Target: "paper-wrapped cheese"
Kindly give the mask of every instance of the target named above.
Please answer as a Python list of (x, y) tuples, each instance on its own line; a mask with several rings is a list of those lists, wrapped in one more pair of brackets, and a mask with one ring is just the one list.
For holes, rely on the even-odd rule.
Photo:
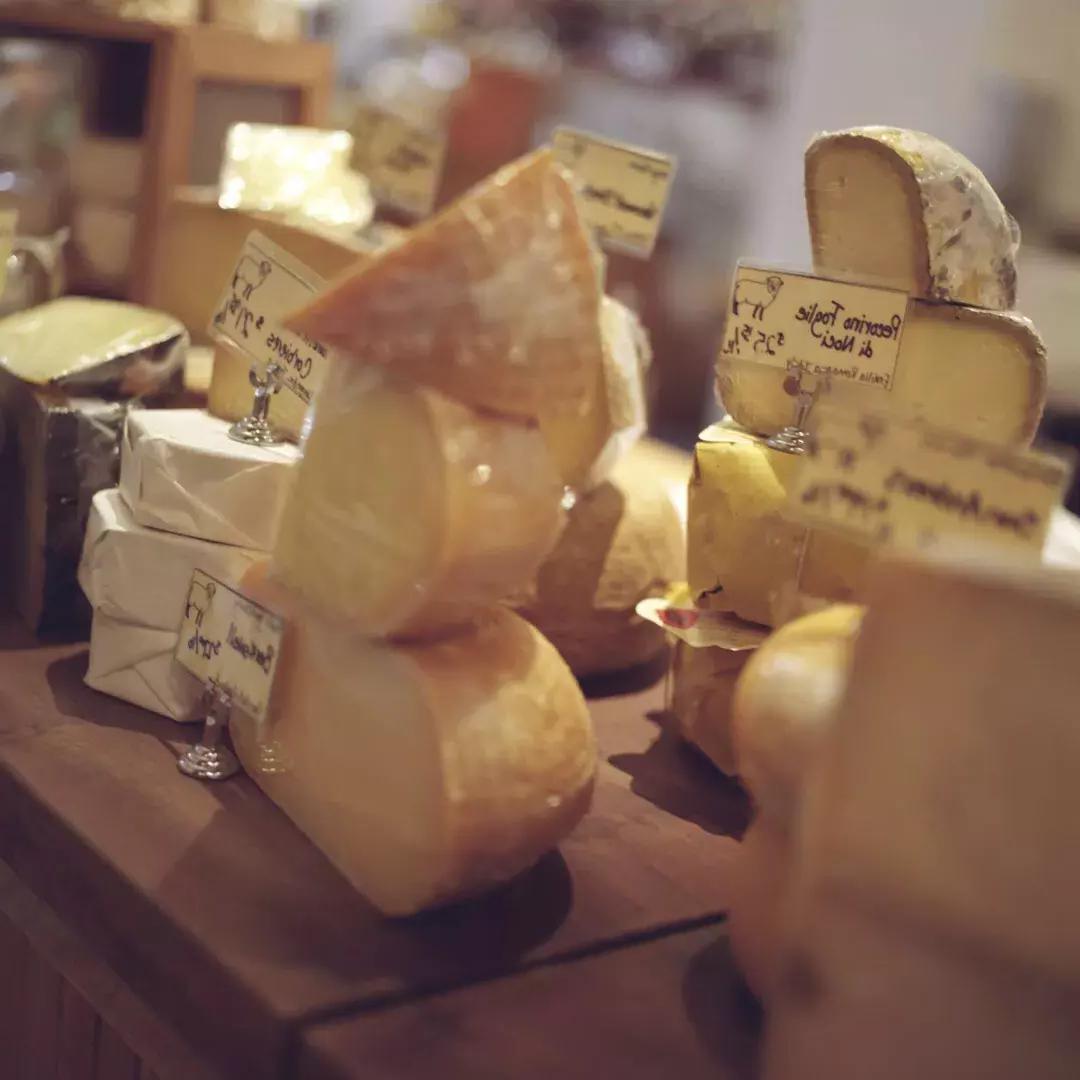
[(285, 508), (273, 562), (273, 574), (311, 603), (350, 622), (360, 632), (373, 635), (422, 636), (466, 620), (477, 610), (527, 585), (555, 543), (563, 523), (562, 486), (537, 427), (477, 413), (431, 389), (400, 382), (379, 368), (335, 363), (315, 405), (315, 420)]
[[(972, 437), (1012, 446), (1029, 446), (1041, 418), (1046, 396), (1046, 350), (1032, 323), (1020, 315), (925, 301), (910, 302), (891, 388), (888, 393), (835, 377), (824, 400), (848, 408), (889, 408)], [(732, 418), (750, 431), (771, 435), (793, 422), (796, 404), (788, 389), (786, 370), (720, 356), (717, 360), (717, 395)]]
[(228, 423), (200, 410), (133, 410), (127, 420), (121, 461), (120, 490), (137, 523), (204, 540), (267, 551), (273, 547), (285, 500), (299, 460), (299, 451), (290, 444), (260, 447), (238, 442), (228, 437)]
[(285, 323), (290, 329), (431, 387), (471, 406), (530, 420), (551, 412), (583, 417), (592, 403), (604, 357), (598, 314), (602, 296), (600, 262), (580, 213), (571, 177), (546, 149), (510, 165), (356, 271), (347, 274)]
[(231, 728), (236, 749), (251, 776), (368, 899), (387, 915), (405, 915), (493, 887), (529, 867), (575, 826), (589, 806), (597, 752), (587, 706), (571, 673), (550, 644), (524, 620), (503, 608), (492, 609), (467, 631), (429, 644), (395, 646), (350, 635), (303, 607), (285, 591), (266, 584), (257, 568), (241, 583), (242, 592), (293, 621), (279, 663), (269, 719), (263, 726), (238, 713)]
[(838, 601), (855, 599), (869, 554), (867, 547), (831, 533), (803, 528), (786, 517), (787, 490), (799, 465), (799, 457), (769, 448), (764, 440), (730, 427), (717, 426), (697, 445), (689, 499), (688, 575), (692, 594), (697, 605), (711, 610), (729, 611), (748, 621), (774, 626), (796, 612), (798, 596)]
[(608, 481), (579, 498), (567, 516), (567, 525), (555, 549), (542, 564), (530, 589), (512, 605), (551, 641), (579, 678), (618, 672), (652, 660), (665, 650), (664, 630), (634, 613), (640, 600), (664, 594), (672, 583), (685, 578), (685, 533), (677, 511), (656, 475), (636, 469), (633, 453)]
[(968, 160), (939, 139), (920, 132), (871, 125), (817, 136), (806, 152), (806, 197), (816, 272), (898, 288), (916, 296), (998, 310), (1009, 310), (1015, 305), (1016, 281), (1015, 257), (1019, 244), (1019, 230), (984, 175)]

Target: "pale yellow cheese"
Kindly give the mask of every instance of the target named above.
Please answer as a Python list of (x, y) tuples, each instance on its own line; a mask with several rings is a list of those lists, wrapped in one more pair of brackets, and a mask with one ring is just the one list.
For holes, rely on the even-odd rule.
[(369, 363), (385, 365), (399, 375), (433, 387), (469, 405), (531, 420), (545, 413), (564, 413), (582, 419), (591, 406), (604, 356), (598, 317), (602, 292), (599, 258), (580, 214), (571, 178), (546, 149), (506, 167), (359, 270), (347, 273), (318, 298), (287, 321), (288, 327), (328, 346), (337, 347)]
[(490, 888), (526, 869), (563, 839), (588, 809), (596, 764), (596, 749), (588, 708), (571, 674), (550, 644), (526, 622), (505, 609), (491, 609), (467, 632), (426, 645), (394, 646), (345, 634), (281, 590), (267, 587), (255, 574), (241, 584), (242, 591), (293, 620), (279, 664), (269, 722), (263, 727), (235, 713), (231, 733), (247, 772), (371, 902), (387, 915), (405, 915)]
[(526, 586), (555, 544), (563, 523), (562, 486), (537, 427), (475, 412), (429, 388), (402, 383), (384, 371), (341, 358), (334, 363), (314, 407), (314, 422), (284, 513), (273, 561), (275, 574), (313, 604), (348, 621), (360, 632), (375, 635), (427, 635), (468, 619), (476, 610)]
[(767, 448), (764, 440), (732, 428), (718, 428), (710, 441), (698, 442), (689, 490), (688, 575), (692, 595), (699, 606), (711, 610), (731, 612), (746, 620), (772, 626), (797, 613), (801, 597), (840, 601), (854, 599), (870, 552), (865, 546), (821, 530), (807, 530), (787, 518), (787, 490), (799, 465), (799, 457)]
[(658, 657), (667, 648), (664, 630), (634, 613), (639, 600), (664, 594), (670, 585), (685, 578), (685, 535), (680, 517), (657, 473), (637, 468), (638, 455), (633, 451), (612, 478), (579, 498), (567, 516), (567, 525), (555, 549), (542, 564), (531, 588), (514, 600), (513, 607), (550, 639), (579, 678), (625, 670)]
[(1017, 226), (982, 173), (973, 164), (942, 141), (924, 133), (885, 127), (866, 127), (816, 136), (806, 153), (806, 197), (816, 272), (901, 289), (912, 295), (997, 310), (1009, 310), (1015, 305), (1016, 283), (1015, 255), (1020, 242)]
[(128, 282), (132, 267), (137, 225), (136, 209), (103, 203), (83, 202), (73, 207), (71, 219), (74, 281), (82, 289), (121, 292)]
[(651, 347), (646, 332), (635, 314), (616, 300), (604, 296), (600, 314), (605, 363), (597, 373), (596, 386), (588, 409), (583, 416), (559, 411), (542, 413), (539, 419), (540, 427), (567, 485), (576, 491), (589, 490), (607, 478), (623, 456), (644, 432), (647, 426), (645, 376), (651, 361)]
[(355, 237), (331, 232), (301, 221), (286, 222), (272, 214), (219, 208), (216, 189), (182, 188), (169, 205), (161, 235), (160, 281), (154, 293), (157, 305), (180, 320), (189, 329), (195, 342), (203, 343), (211, 340), (207, 329), (229, 283), (248, 233), (257, 229), (320, 276), (329, 279), (366, 257), (374, 248)]
[[(821, 401), (853, 408), (886, 409), (917, 417), (961, 433), (1010, 446), (1028, 446), (1041, 420), (1046, 394), (1046, 348), (1031, 322), (1019, 315), (924, 301), (911, 302), (902, 335), (892, 388), (886, 392), (835, 378)], [(796, 403), (787, 391), (785, 370), (721, 357), (717, 357), (717, 395), (735, 422), (752, 431), (771, 435), (794, 421)]]

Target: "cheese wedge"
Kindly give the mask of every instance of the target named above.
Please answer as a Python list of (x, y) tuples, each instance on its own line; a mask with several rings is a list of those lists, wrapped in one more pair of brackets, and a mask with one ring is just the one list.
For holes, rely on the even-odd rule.
[[(915, 416), (960, 433), (1011, 446), (1029, 446), (1040, 421), (1046, 397), (1046, 350), (1032, 323), (1020, 315), (914, 300), (909, 307), (891, 390), (883, 391), (835, 378), (820, 400), (853, 408), (888, 409)], [(773, 434), (794, 421), (795, 404), (786, 387), (787, 373), (781, 369), (718, 357), (716, 391), (724, 407), (737, 423), (757, 433)]]
[(735, 776), (737, 771), (732, 740), (731, 717), (735, 689), (740, 675), (754, 650), (732, 651), (716, 647), (696, 648), (679, 639), (675, 645), (672, 667), (672, 693), (670, 710), (681, 736), (700, 750), (726, 775)]
[(506, 167), (369, 264), (342, 277), (313, 302), (285, 322), (289, 328), (440, 391), (471, 406), (532, 420), (545, 412), (583, 417), (591, 406), (604, 358), (598, 317), (602, 290), (599, 258), (578, 209), (571, 178), (545, 149)]
[(888, 127), (864, 127), (816, 136), (806, 152), (806, 195), (815, 269), (820, 274), (899, 288), (915, 296), (1006, 311), (1015, 305), (1019, 229), (982, 173), (968, 160), (939, 139), (923, 133)]
[(793, 616), (807, 597), (830, 600), (854, 599), (870, 552), (865, 546), (828, 532), (807, 529), (786, 518), (787, 490), (799, 465), (799, 457), (770, 449), (764, 440), (733, 428), (713, 428), (712, 441), (698, 442), (689, 490), (688, 573), (691, 592), (697, 605), (710, 610), (731, 612), (746, 620), (772, 626)]
[(334, 364), (315, 405), (315, 419), (283, 516), (273, 560), (275, 575), (320, 609), (346, 619), (361, 633), (380, 636), (431, 634), (468, 619), (476, 610), (526, 586), (554, 546), (563, 524), (562, 486), (537, 427), (477, 413), (431, 389), (400, 382), (377, 367), (365, 368), (340, 360)]
[[(157, 305), (180, 320), (199, 344), (212, 341), (207, 329), (230, 280), (242, 248), (250, 232), (258, 230), (324, 278), (331, 278), (370, 255), (374, 248), (357, 237), (329, 231), (301, 221), (286, 221), (267, 213), (221, 208), (217, 203), (217, 189), (189, 188), (180, 190), (168, 208), (160, 241), (163, 255), (159, 261), (161, 278), (154, 295)], [(248, 392), (244, 413), (250, 408), (251, 398)], [(216, 413), (232, 420), (239, 417)]]
[(635, 614), (636, 604), (647, 597), (663, 595), (671, 584), (685, 579), (685, 535), (678, 511), (655, 476), (635, 470), (633, 452), (611, 480), (580, 497), (567, 516), (567, 525), (555, 549), (542, 564), (531, 588), (512, 605), (551, 641), (579, 678), (621, 671), (651, 661), (665, 651), (665, 631)]
[(571, 674), (550, 644), (526, 622), (505, 609), (491, 609), (468, 632), (427, 645), (395, 646), (342, 634), (339, 627), (298, 606), (294, 597), (264, 584), (257, 573), (244, 579), (240, 590), (293, 620), (279, 664), (269, 721), (263, 728), (241, 714), (234, 715), (231, 735), (247, 772), (371, 902), (387, 915), (406, 915), (490, 888), (526, 869), (564, 838), (588, 809), (596, 764), (596, 748), (588, 708)]
[(565, 481), (573, 490), (586, 491), (603, 482), (630, 448), (644, 433), (647, 427), (645, 377), (652, 360), (651, 347), (645, 330), (635, 314), (616, 300), (604, 296), (600, 314), (605, 359), (585, 416), (543, 410), (538, 423)]

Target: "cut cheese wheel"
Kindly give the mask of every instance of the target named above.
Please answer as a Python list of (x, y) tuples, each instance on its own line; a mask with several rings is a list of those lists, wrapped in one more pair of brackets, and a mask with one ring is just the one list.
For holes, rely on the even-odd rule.
[(830, 727), (847, 682), (852, 651), (865, 609), (852, 605), (836, 605), (792, 621), (767, 639), (755, 652), (737, 684), (733, 709), (734, 746), (739, 775), (754, 798), (758, 811), (786, 830), (792, 826), (799, 798), (814, 750)]
[(636, 315), (617, 301), (605, 296), (600, 314), (604, 351), (604, 365), (597, 375), (597, 384), (585, 416), (544, 411), (539, 418), (540, 426), (566, 484), (577, 491), (586, 491), (603, 482), (647, 427), (645, 376), (652, 359), (648, 336)]
[(293, 597), (260, 581), (258, 572), (242, 581), (241, 591), (293, 620), (278, 667), (270, 718), (263, 728), (241, 714), (234, 716), (232, 732), (237, 751), (249, 774), (372, 903), (388, 915), (405, 915), (491, 888), (524, 870), (561, 841), (588, 809), (596, 763), (596, 748), (587, 706), (573, 677), (550, 644), (526, 622), (505, 609), (491, 609), (467, 632), (432, 644), (397, 647), (341, 634), (338, 627), (299, 607)]
[[(888, 408), (970, 436), (1005, 445), (1022, 447), (1030, 444), (1041, 418), (1046, 396), (1046, 350), (1031, 321), (1016, 314), (978, 310), (954, 305), (915, 301), (909, 306), (891, 390), (887, 392), (834, 378), (829, 391), (821, 400), (850, 407)], [(794, 421), (795, 404), (786, 387), (787, 373), (781, 369), (719, 357), (717, 361), (717, 395), (734, 420), (746, 429), (771, 435)]]
[(733, 651), (716, 647), (694, 647), (682, 640), (676, 642), (672, 668), (672, 693), (670, 710), (681, 736), (700, 750), (725, 774), (733, 777), (737, 772), (731, 733), (731, 710), (737, 681), (754, 650)]
[(664, 594), (672, 583), (685, 578), (685, 533), (677, 511), (656, 475), (637, 471), (633, 451), (612, 479), (579, 498), (568, 516), (567, 525), (557, 546), (540, 568), (534, 583), (524, 596), (514, 599), (514, 607), (552, 641), (578, 678), (621, 671), (650, 661), (664, 652), (667, 643), (663, 629), (637, 616), (635, 606), (645, 598)]
[(315, 405), (315, 420), (284, 512), (273, 562), (275, 574), (309, 601), (346, 619), (365, 634), (414, 636), (433, 633), (468, 619), (475, 610), (526, 586), (556, 542), (564, 520), (562, 486), (537, 427), (477, 413), (431, 389), (402, 383), (377, 368), (362, 368), (340, 360), (334, 363)]
[(397, 373), (470, 405), (522, 418), (535, 418), (545, 411), (583, 417), (591, 404), (604, 359), (598, 316), (601, 299), (600, 262), (577, 206), (571, 179), (548, 151), (541, 151), (505, 168), (363, 268), (346, 275), (286, 323), (288, 327), (326, 345), (341, 348), (368, 363), (386, 364)]
[(806, 152), (806, 194), (815, 268), (818, 273), (902, 289), (911, 295), (998, 310), (1009, 310), (1015, 305), (1016, 283), (1015, 257), (1020, 242), (1017, 226), (982, 173), (971, 162), (937, 138), (918, 132), (886, 127), (865, 127), (817, 136)]
[(698, 442), (689, 492), (688, 578), (694, 601), (707, 610), (728, 611), (746, 620), (772, 626), (788, 619), (809, 598), (841, 601), (855, 598), (870, 552), (865, 546), (829, 532), (806, 529), (787, 518), (787, 491), (799, 465), (799, 457), (768, 448), (763, 439), (731, 428), (713, 428), (710, 441)]

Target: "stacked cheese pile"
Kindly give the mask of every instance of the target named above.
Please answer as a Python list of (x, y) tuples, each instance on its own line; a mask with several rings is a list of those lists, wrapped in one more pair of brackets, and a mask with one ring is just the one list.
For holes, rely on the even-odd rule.
[[(911, 295), (892, 388), (888, 395), (834, 378), (829, 402), (853, 408), (887, 408), (932, 421), (956, 431), (1014, 447), (1028, 446), (1042, 414), (1047, 366), (1042, 344), (1031, 322), (1008, 310), (1015, 298), (1017, 227), (984, 177), (969, 161), (930, 135), (873, 126), (815, 138), (806, 154), (806, 188), (815, 271), (822, 276), (901, 289)], [(765, 440), (795, 420), (790, 381), (783, 370), (720, 357), (716, 385), (730, 420), (707, 431), (697, 446), (690, 490), (688, 572), (692, 594), (700, 607), (775, 627), (799, 611), (826, 602), (856, 599), (870, 552), (864, 546), (792, 524), (784, 515), (788, 488), (799, 458), (770, 448)], [(727, 701), (735, 681), (729, 667), (719, 674)], [(691, 734), (702, 718), (682, 716), (683, 729)], [(727, 725), (724, 715), (705, 718), (708, 725)]]
[(125, 293), (129, 278), (136, 231), (138, 203), (142, 189), (143, 151), (140, 140), (85, 135), (71, 148), (70, 173), (73, 204), (72, 211), (73, 283), (83, 290), (116, 294)]
[(227, 423), (199, 410), (136, 410), (129, 413), (122, 443), (119, 487), (99, 492), (93, 500), (79, 574), (80, 583), (94, 610), (87, 682), (92, 687), (180, 721), (199, 719), (202, 689), (198, 681), (174, 660), (177, 636), (193, 571), (198, 568), (220, 581), (232, 581), (272, 546), (299, 454), (293, 445), (259, 448), (230, 440)]
[(315, 402), (313, 420), (269, 565), (246, 575), (239, 587), (290, 619), (267, 724), (234, 716), (234, 742), (246, 769), (362, 892), (387, 914), (406, 914), (489, 887), (528, 867), (572, 828), (587, 809), (596, 764), (589, 713), (572, 674), (545, 637), (497, 602), (527, 584), (556, 542), (563, 525), (564, 482), (542, 431), (552, 425), (582, 426), (593, 414), (605, 356), (600, 321), (600, 267), (567, 174), (544, 151), (507, 168), (390, 249), (344, 276), (286, 325), (340, 351)]

